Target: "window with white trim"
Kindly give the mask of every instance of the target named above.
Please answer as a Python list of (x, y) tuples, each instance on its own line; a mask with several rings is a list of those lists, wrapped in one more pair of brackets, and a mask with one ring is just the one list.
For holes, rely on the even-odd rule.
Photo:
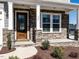
[(61, 30), (61, 14), (57, 14), (47, 13), (41, 13), (41, 21), (42, 31), (45, 32), (60, 32)]

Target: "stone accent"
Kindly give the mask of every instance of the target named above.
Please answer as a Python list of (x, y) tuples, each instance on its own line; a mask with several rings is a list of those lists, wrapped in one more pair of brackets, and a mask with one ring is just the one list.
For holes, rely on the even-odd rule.
[(79, 30), (77, 28), (75, 31), (75, 40), (78, 40), (79, 42)]
[(15, 37), (14, 31), (13, 30), (3, 29), (3, 46), (7, 46), (7, 42), (8, 38), (7, 39), (8, 33), (11, 33), (11, 37), (12, 43), (12, 47), (14, 47)]
[(36, 29), (36, 42), (38, 42), (42, 41), (42, 31), (40, 30), (37, 31)]
[(62, 32), (60, 33), (43, 33), (42, 36), (45, 40), (46, 38), (49, 39), (66, 39), (66, 31), (68, 31), (64, 28), (62, 28)]
[(62, 27), (62, 32), (60, 33), (42, 33), (42, 31), (40, 30), (36, 30), (36, 41), (38, 42), (42, 40), (49, 39), (67, 39), (67, 29), (63, 28)]

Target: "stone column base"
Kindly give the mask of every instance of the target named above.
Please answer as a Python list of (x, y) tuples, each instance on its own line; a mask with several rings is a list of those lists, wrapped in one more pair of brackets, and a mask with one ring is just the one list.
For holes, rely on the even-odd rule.
[(7, 46), (7, 42), (8, 38), (7, 37), (9, 32), (11, 34), (11, 38), (12, 44), (12, 49), (14, 46), (15, 38), (14, 31), (13, 30), (3, 29), (3, 46), (7, 47), (5, 46)]
[(75, 40), (79, 40), (79, 30), (77, 28), (75, 31)]
[(42, 31), (40, 30), (36, 30), (36, 42), (41, 42), (42, 40)]

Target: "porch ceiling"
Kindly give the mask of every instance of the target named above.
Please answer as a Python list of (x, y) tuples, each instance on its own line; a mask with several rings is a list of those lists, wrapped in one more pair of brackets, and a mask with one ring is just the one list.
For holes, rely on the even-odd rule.
[[(63, 11), (69, 11), (73, 9), (69, 9), (57, 7), (54, 7), (44, 6), (42, 4), (40, 9), (49, 10), (56, 10), (60, 11), (58, 10)], [(31, 8), (36, 9), (36, 6), (34, 5), (30, 5), (18, 4), (14, 4), (14, 8), (19, 8), (26, 9), (30, 9)]]
[(51, 6), (49, 7), (59, 8), (63, 8), (67, 10), (71, 10), (78, 9), (79, 8), (79, 4), (73, 3), (65, 3), (53, 2), (42, 1), (40, 4), (42, 6), (49, 6), (47, 7)]
[(79, 8), (79, 4), (73, 3), (65, 3), (53, 2), (40, 0), (0, 0), (1, 1), (10, 1), (14, 3), (15, 4), (21, 4), (26, 5), (35, 6), (35, 8), (38, 3), (40, 6), (46, 7), (50, 7), (51, 9), (51, 7), (55, 9), (55, 8), (68, 10), (69, 11), (74, 9), (78, 9)]

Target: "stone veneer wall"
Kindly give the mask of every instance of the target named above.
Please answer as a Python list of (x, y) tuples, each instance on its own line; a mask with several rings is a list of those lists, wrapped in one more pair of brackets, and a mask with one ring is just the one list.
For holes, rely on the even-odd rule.
[(12, 43), (12, 47), (14, 47), (15, 37), (14, 31), (13, 30), (3, 29), (3, 46), (7, 46), (7, 42), (8, 38), (7, 39), (8, 33), (11, 33), (11, 37)]
[(61, 22), (62, 20), (61, 24), (62, 30), (61, 31), (63, 32), (59, 33), (42, 33), (42, 31), (40, 30), (36, 30), (36, 41), (38, 42), (45, 39), (67, 39), (68, 34), (68, 30), (66, 29), (68, 29), (69, 21), (69, 15), (67, 13), (66, 15), (64, 11), (59, 11), (47, 10), (41, 10), (41, 12), (56, 13), (61, 13), (62, 14), (62, 18)]
[(75, 40), (79, 40), (79, 30), (77, 28), (75, 31)]
[(67, 29), (66, 28), (62, 28), (62, 32), (60, 33), (42, 33), (42, 31), (40, 30), (36, 30), (36, 38), (37, 42), (38, 42), (45, 39), (67, 39)]

